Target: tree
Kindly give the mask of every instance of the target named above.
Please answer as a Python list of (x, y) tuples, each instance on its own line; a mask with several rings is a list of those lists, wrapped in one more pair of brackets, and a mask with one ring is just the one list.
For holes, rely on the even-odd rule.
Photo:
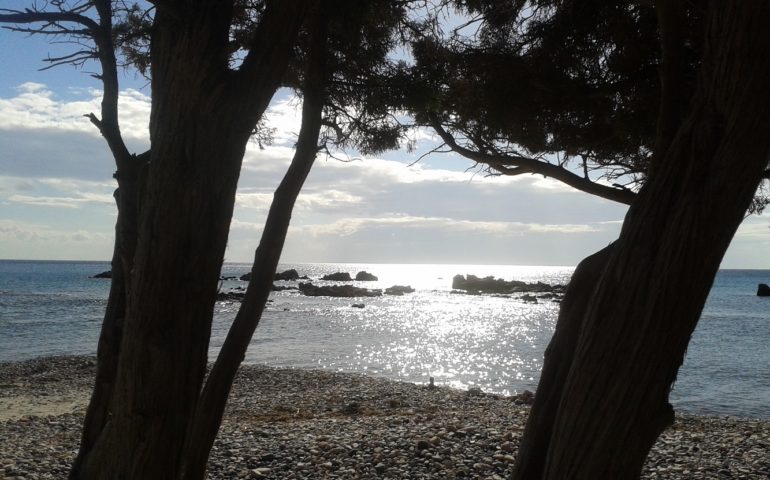
[(469, 19), (446, 34), (437, 27), (415, 42), (415, 64), (401, 75), (417, 87), (402, 96), (403, 105), (414, 113), (418, 123), (432, 127), (451, 150), (485, 166), (491, 173), (507, 175), (543, 174), (591, 194), (630, 205), (619, 240), (586, 259), (577, 267), (563, 300), (554, 336), (546, 352), (543, 371), (518, 455), (515, 479), (638, 478), (645, 457), (660, 432), (674, 419), (667, 397), (723, 254), (746, 211), (760, 211), (769, 203), (764, 189), (768, 178), (768, 70), (763, 22), (767, 22), (767, 4), (727, 5), (723, 2), (507, 1), (446, 1)]
[[(352, 145), (362, 151), (378, 151), (395, 144), (401, 128), (367, 88), (367, 78), (387, 68), (386, 59), (405, 14), (405, 2), (330, 0), (319, 2), (199, 2), (187, 11), (172, 3), (157, 4), (154, 13), (141, 8), (103, 0), (74, 5), (52, 4), (53, 10), (5, 11), (0, 20), (17, 24), (42, 23), (42, 28), (10, 27), (23, 32), (73, 36), (80, 44), (92, 40), (94, 47), (51, 61), (55, 65), (99, 59), (105, 88), (102, 119), (89, 115), (110, 144), (118, 166), (118, 216), (112, 286), (99, 345), (97, 380), (86, 417), (80, 451), (71, 473), (71, 478), (203, 478), (209, 452), (220, 424), (232, 381), (264, 309), (288, 228), (293, 206), (319, 150)], [(249, 288), (216, 361), (203, 384), (214, 297), (234, 201), (235, 186), (245, 145), (277, 86), (288, 85), (303, 96), (302, 121), (295, 156), (276, 193), (254, 261)], [(129, 156), (122, 142), (117, 121), (117, 51), (152, 82), (151, 151)], [(89, 17), (91, 6), (95, 8), (98, 22)]]
[[(77, 35), (93, 40), (95, 47), (82, 55), (100, 59), (105, 90), (101, 119), (91, 116), (111, 147), (117, 167), (119, 219), (117, 223), (113, 283), (99, 346), (97, 382), (88, 411), (80, 452), (72, 471), (72, 478), (203, 478), (199, 458), (185, 452), (202, 450), (213, 441), (213, 434), (190, 439), (189, 434), (210, 421), (195, 412), (205, 372), (212, 312), (242, 157), (254, 127), (284, 75), (306, 11), (313, 9), (311, 2), (268, 2), (257, 10), (259, 22), (240, 67), (231, 69), (230, 24), (234, 2), (199, 2), (185, 7), (175, 2), (157, 2), (151, 29), (152, 115), (150, 127), (151, 151), (141, 155), (130, 155), (123, 145), (117, 121), (117, 71), (111, 1), (96, 1), (68, 7), (58, 2), (49, 10), (6, 11), (1, 20), (16, 23), (43, 23), (42, 29), (30, 31)], [(291, 180), (301, 185), (300, 168), (294, 168)], [(258, 281), (248, 295), (258, 296)], [(253, 314), (253, 302), (247, 302), (245, 311)]]
[[(653, 5), (618, 2), (531, 2), (512, 2), (461, 2), (492, 17), (478, 35), (486, 49), (466, 49), (457, 75), (427, 73), (426, 78), (458, 79), (456, 83), (421, 105), (424, 122), (435, 125), (449, 146), (464, 153), (445, 127), (461, 133), (473, 158), (507, 174), (549, 172), (528, 155), (562, 151), (568, 158), (581, 158), (588, 181), (587, 160), (604, 167), (620, 166), (632, 180), (633, 197), (618, 241), (580, 263), (563, 299), (555, 334), (547, 350), (543, 372), (518, 455), (515, 479), (555, 479), (636, 478), (655, 439), (674, 419), (667, 397), (725, 250), (767, 172), (770, 144), (767, 138), (770, 77), (768, 25), (770, 5), (763, 3), (717, 2), (657, 2)], [(469, 101), (452, 88), (473, 88), (470, 74), (479, 79), (480, 91)], [(538, 63), (548, 51), (555, 56), (554, 69)], [(499, 101), (500, 107), (477, 101), (486, 95)], [(513, 55), (499, 54), (511, 45), (519, 49)], [(635, 41), (643, 51), (628, 50)], [(432, 62), (439, 69), (456, 66)], [(441, 100), (453, 100), (447, 109)], [(510, 102), (500, 92), (511, 94)]]

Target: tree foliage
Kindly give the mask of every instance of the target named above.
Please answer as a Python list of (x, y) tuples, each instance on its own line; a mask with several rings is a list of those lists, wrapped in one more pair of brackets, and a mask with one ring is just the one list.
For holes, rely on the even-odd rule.
[[(678, 83), (666, 82), (668, 91), (661, 90), (665, 73), (659, 25), (659, 11), (648, 2), (477, 0), (443, 2), (430, 19), (435, 28), (423, 29), (413, 45), (414, 64), (403, 70), (400, 82), (408, 85), (399, 101), (414, 114), (418, 123), (434, 127), (452, 150), (486, 166), (492, 173), (510, 175), (542, 173), (582, 190), (629, 205), (648, 175), (660, 129), (666, 126), (660, 120), (663, 95), (676, 96), (676, 108), (681, 111), (689, 105), (702, 55), (706, 1), (684, 2), (675, 41), (681, 53), (675, 68)], [(450, 10), (465, 20), (449, 28), (436, 27)], [(752, 209), (761, 211), (768, 198), (759, 192)]]

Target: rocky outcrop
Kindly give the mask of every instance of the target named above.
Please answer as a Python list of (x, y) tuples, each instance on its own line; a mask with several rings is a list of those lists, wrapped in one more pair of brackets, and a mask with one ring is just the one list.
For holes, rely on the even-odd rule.
[(332, 281), (353, 281), (353, 280), (348, 272), (338, 272), (326, 275), (321, 277), (321, 280)]
[(298, 287), (292, 286), (280, 286), (273, 284), (271, 288), (272, 291), (277, 291), (294, 290), (298, 290)]
[(245, 296), (245, 291), (228, 291), (226, 292), (218, 292), (216, 299), (218, 301), (242, 301)]
[(372, 274), (365, 271), (361, 271), (356, 274), (355, 279), (357, 281), (378, 281), (378, 277)]
[(384, 293), (387, 295), (399, 296), (403, 295), (407, 293), (412, 293), (416, 290), (410, 286), (393, 285), (395, 286), (386, 288)]
[(110, 271), (104, 271), (93, 276), (90, 278), (107, 279), (111, 279), (112, 277), (112, 272)]
[(770, 296), (770, 286), (766, 284), (762, 283), (758, 284), (757, 295), (758, 296), (765, 297)]
[[(295, 281), (301, 279), (308, 279), (308, 276), (299, 276), (298, 272), (294, 269), (290, 269), (279, 273), (277, 272), (275, 275), (274, 280), (279, 281)], [(250, 272), (240, 276), (240, 281), (250, 281), (251, 277), (251, 272)]]
[(300, 277), (298, 273), (295, 269), (290, 269), (279, 273), (275, 273), (275, 280), (288, 281), (294, 281), (299, 280)]
[(369, 289), (357, 287), (350, 285), (316, 286), (310, 283), (300, 283), (299, 288), (300, 292), (307, 296), (351, 297), (377, 297), (382, 295), (382, 291), (378, 289)]
[(565, 287), (562, 285), (551, 285), (540, 282), (532, 283), (527, 283), (522, 281), (497, 279), (491, 276), (480, 278), (470, 274), (466, 276), (459, 275), (453, 276), (452, 288), (458, 290), (463, 290), (470, 294), (500, 294), (523, 293), (555, 293), (560, 294), (564, 292)]

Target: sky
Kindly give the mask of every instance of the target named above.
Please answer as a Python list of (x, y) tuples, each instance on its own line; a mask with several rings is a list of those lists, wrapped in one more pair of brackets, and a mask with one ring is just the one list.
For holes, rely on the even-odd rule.
[[(617, 238), (627, 207), (577, 191), (541, 176), (489, 177), (471, 168), (473, 163), (454, 154), (433, 154), (418, 161), (421, 155), (441, 143), (427, 131), (414, 132), (419, 145), (415, 152), (396, 151), (375, 157), (363, 157), (351, 152), (346, 162), (319, 156), (298, 200), (281, 262), (433, 263), (476, 264), (573, 265)], [(112, 177), (114, 162), (101, 136), (83, 115), (98, 111), (102, 86), (85, 71), (66, 66), (41, 72), (42, 58), (65, 51), (67, 46), (47, 44), (43, 39), (0, 30), (0, 259), (107, 260), (111, 257), (116, 209), (112, 195), (116, 185)], [(225, 261), (251, 262), (274, 191), (292, 157), (301, 104), (287, 91), (278, 91), (267, 113), (268, 125), (275, 129), (275, 143), (261, 150), (257, 144), (249, 144), (242, 169)], [(120, 122), (129, 149), (139, 153), (149, 148), (148, 127), (151, 94), (145, 80), (125, 71), (121, 79)], [(770, 215), (748, 217), (741, 226), (723, 262), (722, 268), (770, 268)]]

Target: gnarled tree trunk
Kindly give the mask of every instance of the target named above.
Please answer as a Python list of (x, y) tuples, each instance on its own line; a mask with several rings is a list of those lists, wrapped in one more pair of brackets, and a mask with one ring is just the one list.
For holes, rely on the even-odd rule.
[[(187, 8), (171, 3), (157, 4), (151, 46), (153, 96), (150, 129), (151, 157), (141, 194), (135, 253), (125, 283), (126, 301), (122, 324), (115, 331), (120, 338), (114, 382), (101, 396), (94, 396), (90, 410), (106, 413), (101, 429), (89, 433), (93, 443), (82, 450), (72, 477), (87, 479), (174, 479), (180, 476), (188, 426), (197, 405), (206, 366), (213, 309), (243, 155), (252, 130), (280, 82), (307, 5), (270, 2), (255, 35), (256, 50), (249, 53), (238, 72), (228, 69), (231, 2), (199, 2)], [(119, 314), (107, 318), (120, 320)]]
[[(529, 479), (637, 479), (647, 454), (662, 430), (673, 421), (673, 412), (667, 398), (724, 253), (746, 211), (766, 167), (770, 150), (770, 41), (770, 5), (766, 2), (713, 2), (709, 13), (707, 42), (696, 91), (687, 117), (629, 211), (620, 235), (585, 312), (573, 355), (564, 354), (569, 367), (553, 419), (541, 418), (551, 429), (550, 439), (536, 447), (543, 460), (542, 476), (518, 476)], [(528, 429), (522, 444), (528, 445), (534, 433)], [(554, 390), (538, 391), (537, 395), (550, 396)], [(521, 451), (530, 457), (534, 451)]]

